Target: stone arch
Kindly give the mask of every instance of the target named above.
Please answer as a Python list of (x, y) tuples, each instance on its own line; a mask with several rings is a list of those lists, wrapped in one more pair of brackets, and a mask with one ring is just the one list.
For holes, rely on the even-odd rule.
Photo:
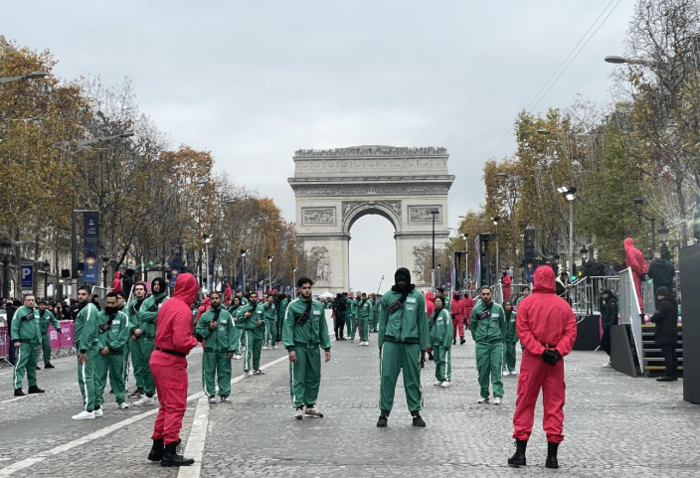
[(401, 201), (395, 201), (377, 202), (375, 201), (355, 201), (343, 203), (343, 218), (342, 229), (345, 234), (349, 234), (354, 223), (361, 218), (367, 215), (378, 215), (383, 217), (389, 221), (394, 228), (395, 232), (401, 232)]

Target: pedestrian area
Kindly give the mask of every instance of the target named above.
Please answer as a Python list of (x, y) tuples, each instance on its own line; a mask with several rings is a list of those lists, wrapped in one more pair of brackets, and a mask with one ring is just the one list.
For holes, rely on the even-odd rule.
[(537, 412), (534, 431), (528, 447), (528, 468), (513, 469), (506, 466), (506, 459), (513, 453), (512, 424), (517, 377), (505, 377), (504, 405), (476, 405), (479, 397), (473, 343), (453, 348), (453, 387), (444, 389), (432, 386), (434, 366), (430, 361), (423, 372), (426, 429), (413, 428), (401, 386), (397, 391), (397, 401), (387, 429), (377, 429), (378, 407), (378, 353), (375, 333), (368, 348), (345, 342), (333, 342), (332, 361), (324, 365), (318, 406), (326, 418), (295, 421), (289, 395), (289, 373), (284, 350), (264, 351), (262, 364), (269, 364), (265, 375), (241, 379), (241, 363), (234, 361), (233, 403), (210, 405), (201, 399), (201, 350), (190, 356), (190, 400), (182, 434), (188, 455), (198, 459), (197, 466), (180, 470), (163, 468), (146, 460), (155, 412), (135, 409), (118, 411), (111, 395), (106, 397), (105, 418), (77, 423), (69, 418), (80, 409), (74, 357), (56, 360), (57, 370), (38, 370), (39, 387), (47, 389), (47, 394), (12, 399), (11, 369), (0, 369), (0, 477), (173, 477), (283, 476), (288, 477), (342, 476), (355, 477), (426, 476), (514, 477), (557, 475), (561, 477), (700, 477), (700, 408), (682, 401), (682, 382), (663, 384), (644, 378), (631, 378), (600, 366), (606, 360), (603, 353), (575, 352), (566, 359), (567, 393), (565, 440), (559, 451), (560, 470), (545, 469), (546, 443), (541, 427), (541, 408)]

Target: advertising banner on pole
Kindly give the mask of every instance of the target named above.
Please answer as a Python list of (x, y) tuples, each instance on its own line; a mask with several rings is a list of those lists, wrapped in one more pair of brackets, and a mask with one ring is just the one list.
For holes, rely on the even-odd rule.
[(99, 212), (83, 212), (84, 226), (84, 256), (83, 275), (82, 279), (83, 283), (96, 284), (98, 280), (99, 262), (98, 248), (99, 238)]

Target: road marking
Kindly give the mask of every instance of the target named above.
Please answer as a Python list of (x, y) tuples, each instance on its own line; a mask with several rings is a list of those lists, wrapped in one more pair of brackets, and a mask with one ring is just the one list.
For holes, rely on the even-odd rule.
[(2, 401), (0, 401), (0, 404), (3, 404), (12, 402), (23, 399), (29, 397), (29, 396), (27, 393), (26, 395), (17, 397), (10, 399)]
[[(49, 457), (53, 456), (102, 437), (136, 422), (141, 420), (158, 412), (158, 408), (156, 408), (121, 421), (64, 444), (12, 464), (0, 470), (0, 477), (7, 477), (14, 473), (37, 464)], [(260, 370), (268, 368), (287, 359), (286, 355), (262, 366)], [(187, 398), (188, 402), (200, 399), (206, 397), (203, 390), (192, 395)], [(241, 380), (246, 376), (242, 375), (232, 380), (232, 384)], [(205, 436), (208, 424), (204, 423)], [(186, 451), (190, 451), (189, 439)], [(201, 446), (203, 451), (204, 440), (202, 440)], [(207, 421), (208, 423), (208, 410), (207, 412)], [(201, 467), (201, 457), (199, 461)], [(182, 471), (187, 468), (181, 468)]]

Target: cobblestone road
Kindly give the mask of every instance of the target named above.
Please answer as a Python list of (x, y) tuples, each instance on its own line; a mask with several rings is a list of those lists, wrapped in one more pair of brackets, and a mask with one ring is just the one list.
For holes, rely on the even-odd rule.
[[(318, 406), (326, 418), (295, 421), (289, 395), (289, 375), (286, 361), (268, 368), (266, 376), (246, 378), (233, 386), (232, 404), (210, 406), (201, 477), (257, 476), (366, 476), (370, 477), (448, 475), (479, 477), (526, 477), (552, 473), (563, 477), (700, 477), (700, 408), (682, 401), (682, 381), (663, 385), (647, 378), (634, 379), (601, 367), (603, 353), (575, 352), (566, 359), (567, 393), (565, 440), (560, 450), (560, 470), (545, 469), (546, 441), (541, 428), (542, 414), (538, 407), (533, 435), (528, 447), (528, 468), (510, 469), (504, 463), (513, 452), (512, 419), (517, 378), (505, 377), (504, 405), (477, 405), (478, 394), (473, 344), (453, 348), (454, 387), (446, 390), (432, 386), (434, 367), (431, 361), (423, 372), (426, 429), (412, 428), (401, 385), (397, 391), (396, 404), (386, 429), (375, 428), (378, 411), (378, 356), (375, 333), (370, 347), (333, 341), (332, 361), (324, 366)], [(93, 477), (97, 474), (108, 476), (177, 477), (179, 471), (152, 464), (146, 460), (154, 414), (135, 409), (118, 411), (110, 394), (103, 419), (76, 423), (69, 418), (81, 408), (75, 377), (75, 357), (56, 360), (57, 369), (38, 372), (40, 386), (48, 391), (47, 395), (11, 400), (11, 369), (0, 369), (0, 408), (0, 477)], [(200, 387), (201, 351), (190, 357), (190, 406), (184, 422), (183, 441), (189, 436)], [(263, 352), (263, 364), (284, 356), (284, 350)], [(25, 465), (31, 456), (39, 461), (14, 472), (11, 465)], [(76, 442), (90, 433), (101, 435), (85, 443)], [(234, 362), (234, 372), (240, 372), (240, 362)]]

